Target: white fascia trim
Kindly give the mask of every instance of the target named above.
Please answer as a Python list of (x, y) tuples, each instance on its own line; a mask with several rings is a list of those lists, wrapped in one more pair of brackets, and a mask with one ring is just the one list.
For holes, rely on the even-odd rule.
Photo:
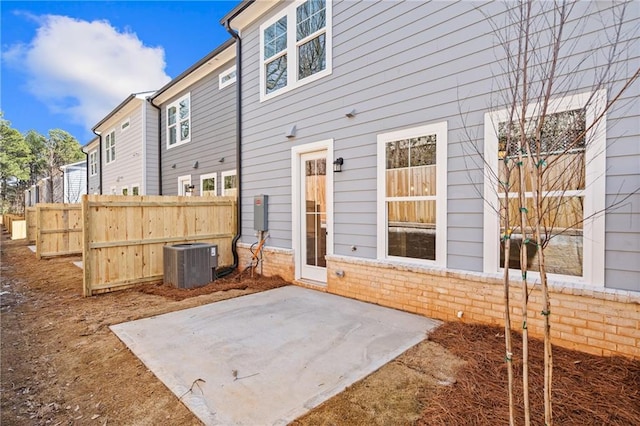
[(418, 137), (432, 134), (436, 134), (436, 245), (436, 261), (417, 259), (411, 259), (412, 262), (446, 268), (447, 260), (447, 203), (448, 199), (447, 190), (448, 135), (448, 121), (441, 122), (384, 133), (377, 136), (377, 256), (379, 260), (406, 260), (406, 259), (387, 255), (387, 220), (386, 197), (386, 143), (398, 140)]
[[(547, 274), (561, 281), (585, 283), (596, 288), (604, 288), (605, 232), (606, 159), (606, 115), (603, 115), (598, 122), (586, 135), (587, 144), (585, 154), (586, 173), (585, 180), (585, 192), (583, 234), (583, 277), (563, 275)], [(485, 273), (497, 273), (500, 269), (499, 264), (499, 230), (498, 195), (495, 189), (496, 181), (496, 173), (498, 169), (497, 134), (498, 123), (509, 120), (509, 109), (485, 113), (484, 134), (484, 196), (485, 200), (484, 219), (483, 269)], [(588, 128), (606, 107), (606, 89), (595, 92), (590, 92), (564, 96), (550, 101), (547, 114), (551, 114), (586, 107), (586, 124)], [(539, 114), (539, 103), (528, 104), (526, 119)], [(531, 272), (533, 277), (538, 276), (536, 272)]]
[(173, 86), (169, 88), (164, 92), (154, 98), (154, 102), (157, 106), (163, 104), (172, 98), (185, 91), (190, 89), (195, 84), (212, 73), (220, 69), (225, 64), (232, 60), (235, 60), (236, 54), (236, 48), (234, 44), (223, 51), (183, 78)]

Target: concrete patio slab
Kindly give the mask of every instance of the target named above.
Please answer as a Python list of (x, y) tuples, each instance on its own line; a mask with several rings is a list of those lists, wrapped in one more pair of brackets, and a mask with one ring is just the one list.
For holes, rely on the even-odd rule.
[(424, 339), (440, 322), (423, 317), (304, 288), (288, 286), (280, 288), (159, 316), (111, 326), (112, 330), (143, 362), (200, 420), (209, 425), (285, 425), (385, 364)]

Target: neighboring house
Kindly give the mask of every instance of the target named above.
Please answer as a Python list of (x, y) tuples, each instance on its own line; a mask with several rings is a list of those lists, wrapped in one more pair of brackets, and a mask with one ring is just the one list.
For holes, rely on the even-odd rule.
[(86, 194), (87, 186), (87, 164), (86, 159), (82, 161), (65, 165), (60, 167), (61, 194), (55, 197), (55, 202), (72, 203), (80, 203), (82, 195)]
[[(86, 183), (87, 167), (86, 160), (78, 162), (65, 165), (58, 168), (53, 177), (47, 177), (39, 180), (27, 190), (25, 192), (25, 207), (34, 206), (38, 203), (80, 203), (82, 195), (86, 194), (87, 185)], [(51, 192), (51, 187), (50, 182), (53, 178), (53, 192)]]
[(154, 94), (150, 100), (160, 111), (161, 195), (200, 195), (209, 196), (236, 195), (236, 136), (235, 41), (231, 39), (214, 50)]
[[(266, 273), (290, 274), (296, 282), (356, 298), (445, 319), (466, 318), (498, 323), (502, 317), (499, 254), (499, 220), (488, 204), (498, 202), (486, 193), (498, 193), (484, 177), (497, 173), (498, 129), (505, 106), (496, 95), (495, 75), (502, 70), (495, 34), (488, 17), (504, 13), (504, 3), (384, 1), (366, 2), (312, 0), (288, 2), (243, 2), (221, 21), (240, 34), (242, 66), (237, 70), (241, 89), (241, 163), (242, 247), (246, 259), (249, 245), (256, 240), (252, 202), (259, 193), (269, 195), (267, 257), (263, 262)], [(622, 98), (623, 107), (608, 111), (606, 127), (593, 152), (579, 153), (595, 159), (586, 163), (586, 174), (592, 182), (571, 192), (583, 207), (578, 217), (587, 224), (557, 242), (567, 259), (554, 265), (553, 288), (585, 288), (601, 305), (606, 298), (618, 301), (617, 290), (640, 291), (640, 198), (633, 194), (624, 207), (602, 215), (598, 209), (622, 191), (623, 197), (639, 186), (640, 133), (634, 113), (640, 109), (638, 82)], [(578, 111), (587, 123), (601, 110), (607, 93), (591, 93), (595, 74), (592, 63), (606, 57), (605, 51), (595, 53), (581, 76), (572, 80), (574, 96), (556, 100), (552, 108), (559, 118), (568, 111)], [(604, 25), (595, 14), (585, 14), (585, 27), (594, 29), (572, 45), (593, 48), (604, 40), (598, 32)], [(619, 79), (631, 78), (638, 63), (620, 66)], [(630, 23), (638, 20), (638, 9), (628, 9)], [(488, 153), (487, 171), (478, 152)], [(575, 8), (588, 8), (590, 3), (576, 3)], [(632, 42), (638, 52), (638, 38), (624, 41)], [(585, 106), (590, 94), (596, 101)]]
[(87, 169), (87, 176), (86, 178), (88, 183), (87, 188), (87, 194), (101, 194), (101, 178), (100, 173), (101, 167), (100, 152), (100, 142), (99, 137), (95, 137), (88, 143), (81, 148), (86, 155), (88, 164)]
[[(133, 93), (91, 129), (99, 136), (98, 147), (99, 151), (98, 160), (99, 193), (104, 194), (131, 195), (155, 195), (159, 193), (158, 158), (158, 113), (146, 99), (155, 92), (149, 92)], [(89, 154), (95, 149), (94, 140), (84, 147)]]

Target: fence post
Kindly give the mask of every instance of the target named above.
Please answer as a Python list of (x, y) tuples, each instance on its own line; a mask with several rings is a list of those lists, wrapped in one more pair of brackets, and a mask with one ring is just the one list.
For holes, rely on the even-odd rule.
[(89, 195), (85, 194), (82, 197), (82, 211), (83, 229), (82, 233), (83, 237), (82, 251), (83, 267), (83, 295), (87, 297), (92, 295), (91, 284), (91, 273), (92, 269), (91, 260), (91, 256), (89, 244), (90, 240), (90, 212), (88, 196)]

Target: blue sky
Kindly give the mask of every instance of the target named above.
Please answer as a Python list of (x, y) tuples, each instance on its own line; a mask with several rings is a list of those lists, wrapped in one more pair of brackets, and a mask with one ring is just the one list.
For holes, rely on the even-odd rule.
[(43, 134), (54, 128), (64, 129), (76, 137), (82, 145), (92, 138), (91, 128), (131, 93), (158, 89), (231, 37), (218, 21), (240, 1), (34, 1), (13, 1), (1, 0), (0, 44), (2, 57), (0, 80), (0, 108), (13, 127), (22, 132), (33, 129)]

